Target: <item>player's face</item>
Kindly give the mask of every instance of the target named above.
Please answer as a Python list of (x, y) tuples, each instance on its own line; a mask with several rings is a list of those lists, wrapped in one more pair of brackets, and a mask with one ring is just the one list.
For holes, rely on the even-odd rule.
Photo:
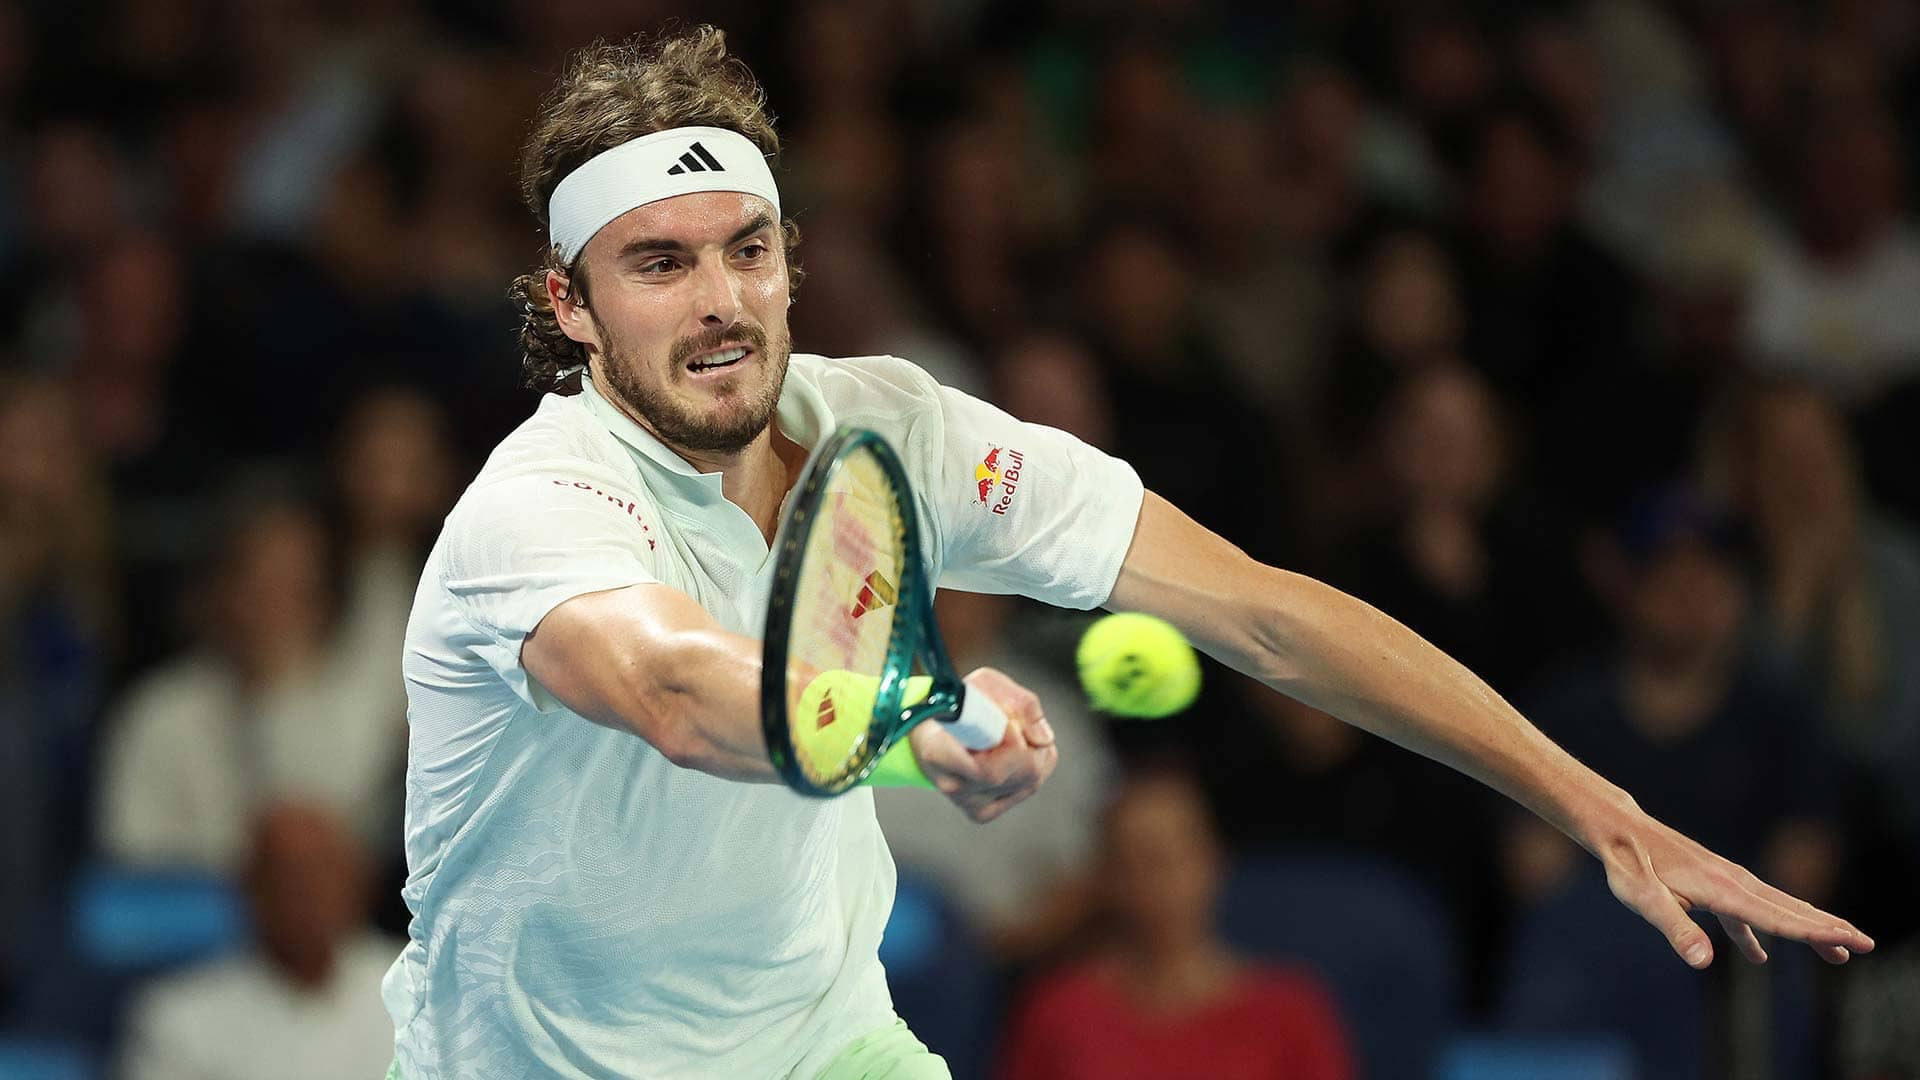
[(743, 449), (768, 426), (777, 405), (791, 347), (787, 321), (789, 286), (783, 239), (771, 205), (757, 196), (722, 191), (682, 195), (635, 209), (601, 229), (585, 250), (592, 346), (605, 381), (644, 425), (670, 446), (691, 451), (733, 453)]

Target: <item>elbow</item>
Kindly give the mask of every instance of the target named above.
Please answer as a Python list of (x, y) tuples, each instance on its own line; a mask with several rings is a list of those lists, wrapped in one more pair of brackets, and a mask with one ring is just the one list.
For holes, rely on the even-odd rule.
[(677, 634), (649, 649), (650, 656), (630, 660), (625, 673), (627, 689), (622, 718), (626, 727), (647, 742), (672, 764), (684, 768), (706, 771), (713, 764), (716, 749), (700, 727), (699, 673), (704, 662), (699, 634)]
[(1302, 646), (1298, 616), (1308, 598), (1302, 591), (1326, 587), (1300, 574), (1255, 563), (1258, 582), (1236, 591), (1229, 603), (1235, 609), (1230, 624), (1238, 630), (1231, 647), (1238, 655), (1233, 666), (1269, 686), (1282, 689), (1302, 679)]
[(625, 725), (675, 766), (699, 770), (707, 757), (705, 742), (693, 720), (691, 704), (686, 693), (656, 680), (646, 680), (629, 698)]
[(655, 724), (643, 737), (668, 761), (681, 768), (710, 772), (712, 763), (711, 748), (689, 724), (669, 721)]

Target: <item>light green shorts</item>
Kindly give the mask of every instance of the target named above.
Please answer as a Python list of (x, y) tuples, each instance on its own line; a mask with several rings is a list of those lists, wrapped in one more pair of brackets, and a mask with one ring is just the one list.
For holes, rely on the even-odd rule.
[[(942, 1058), (934, 1054), (911, 1033), (904, 1021), (896, 1019), (892, 1025), (858, 1038), (847, 1045), (818, 1075), (817, 1080), (951, 1080), (951, 1074)], [(396, 1061), (390, 1067), (386, 1080), (404, 1080)]]
[(914, 1036), (903, 1020), (896, 1019), (893, 1024), (858, 1038), (847, 1045), (817, 1076), (815, 1080), (951, 1080), (951, 1074), (943, 1059), (932, 1052)]

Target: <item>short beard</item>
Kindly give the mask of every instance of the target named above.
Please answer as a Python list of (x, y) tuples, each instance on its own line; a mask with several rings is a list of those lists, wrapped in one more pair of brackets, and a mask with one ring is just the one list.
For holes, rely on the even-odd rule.
[(635, 357), (625, 353), (596, 317), (595, 324), (605, 348), (601, 368), (610, 387), (662, 442), (675, 449), (708, 453), (737, 454), (766, 430), (776, 412), (791, 352), (791, 337), (784, 329), (771, 344), (762, 328), (744, 324), (706, 332), (676, 341), (670, 352), (670, 381), (693, 356), (733, 341), (746, 341), (767, 368), (768, 377), (755, 398), (721, 418), (697, 414), (679, 405), (670, 395), (643, 384)]

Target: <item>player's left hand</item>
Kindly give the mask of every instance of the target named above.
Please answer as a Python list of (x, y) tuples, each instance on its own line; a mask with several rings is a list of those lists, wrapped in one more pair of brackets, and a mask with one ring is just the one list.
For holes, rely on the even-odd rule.
[(968, 751), (937, 721), (920, 724), (909, 735), (913, 752), (923, 771), (939, 790), (977, 822), (989, 822), (1036, 791), (1056, 767), (1058, 756), (1053, 733), (1046, 721), (1036, 695), (995, 669), (980, 668), (965, 678), (971, 693), (986, 693), (1008, 716), (1007, 730), (999, 746), (979, 752)]
[(1706, 968), (1715, 955), (1708, 935), (1686, 914), (1691, 910), (1713, 911), (1731, 941), (1755, 964), (1768, 958), (1754, 931), (1807, 943), (1821, 958), (1832, 964), (1845, 963), (1853, 952), (1870, 952), (1875, 942), (1850, 923), (1760, 880), (1757, 876), (1644, 813), (1635, 806), (1586, 845), (1602, 860), (1613, 895), (1666, 935), (1672, 948), (1693, 968)]

